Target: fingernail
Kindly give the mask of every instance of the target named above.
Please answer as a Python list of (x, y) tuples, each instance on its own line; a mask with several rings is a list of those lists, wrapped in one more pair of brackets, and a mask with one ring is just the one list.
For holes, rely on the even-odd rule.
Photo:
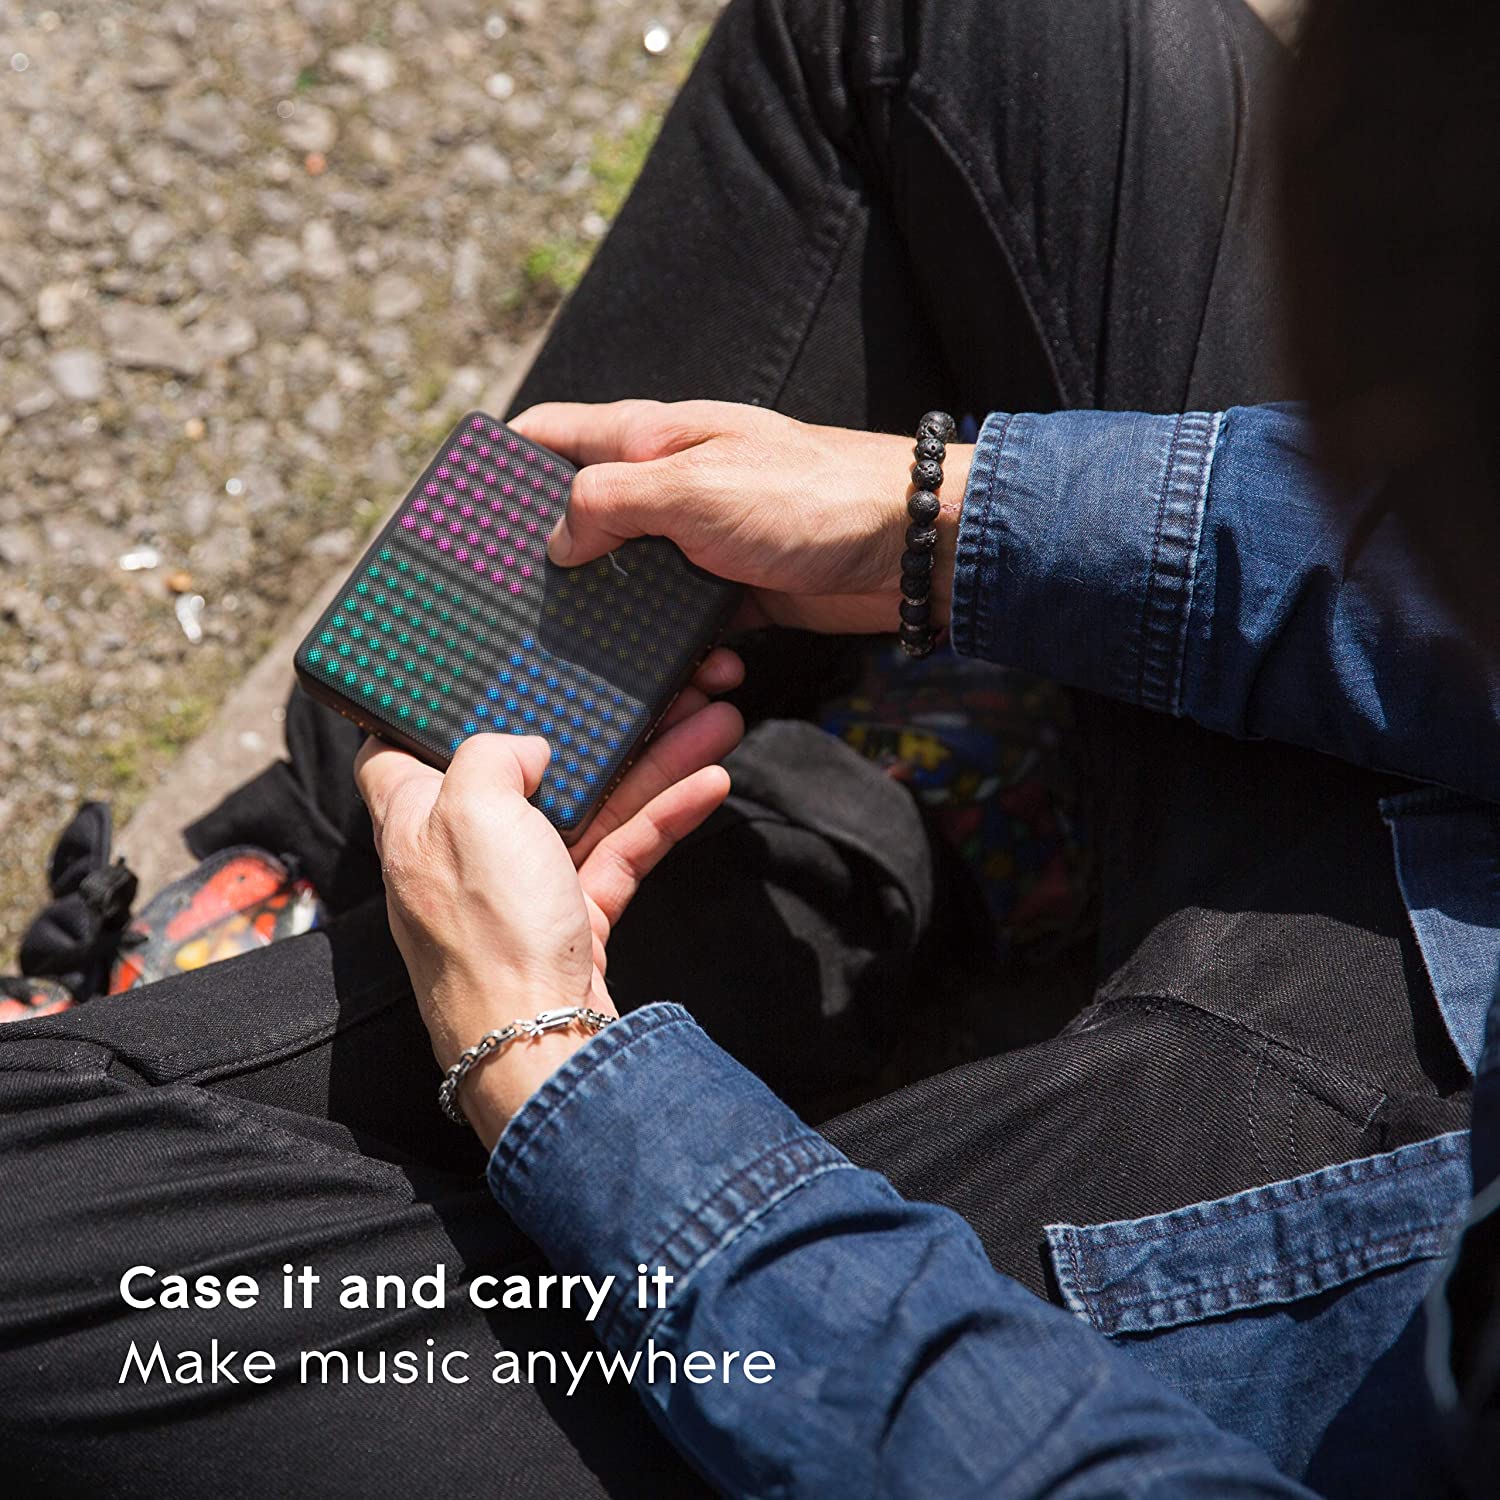
[(548, 544), (548, 555), (553, 562), (561, 566), (567, 565), (573, 552), (573, 541), (566, 517), (559, 520), (549, 537)]

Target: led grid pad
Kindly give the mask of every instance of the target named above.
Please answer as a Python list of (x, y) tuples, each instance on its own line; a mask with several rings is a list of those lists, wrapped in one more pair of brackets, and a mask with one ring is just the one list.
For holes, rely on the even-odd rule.
[(533, 801), (565, 835), (582, 828), (721, 626), (733, 602), (733, 587), (693, 566), (664, 538), (639, 539), (580, 569), (559, 569), (545, 558), (546, 537), (565, 509), (573, 467), (481, 413), (461, 421), (296, 653), (297, 669), (311, 692), (372, 731), (443, 767), (466, 737), (481, 732), (540, 734), (552, 745), (552, 759)]

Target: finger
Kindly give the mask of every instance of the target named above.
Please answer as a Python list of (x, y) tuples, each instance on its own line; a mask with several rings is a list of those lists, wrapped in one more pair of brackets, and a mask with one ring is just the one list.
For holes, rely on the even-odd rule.
[(508, 425), (525, 437), (548, 448), (580, 466), (623, 460), (630, 455), (632, 441), (643, 427), (648, 413), (658, 403), (630, 400), (607, 403), (541, 403), (512, 418)]
[(745, 671), (744, 662), (736, 652), (727, 647), (715, 647), (696, 668), (691, 684), (704, 694), (712, 697), (731, 691), (744, 681)]
[(600, 462), (581, 469), (574, 477), (567, 507), (548, 539), (548, 555), (558, 566), (577, 566), (597, 558), (636, 536), (668, 534), (671, 514), (678, 509), (678, 473), (669, 458), (631, 462)]
[(682, 781), (677, 781), (598, 842), (578, 872), (585, 893), (611, 927), (617, 923), (645, 877), (678, 842), (699, 826), (724, 800), (730, 789), (730, 777), (721, 766), (706, 766)]
[(680, 692), (661, 719), (655, 732), (659, 735), (700, 711), (707, 706), (710, 700), (703, 692), (694, 686), (690, 685)]
[(470, 735), (458, 748), (446, 773), (444, 795), (449, 799), (491, 795), (497, 790), (507, 791), (526, 798), (534, 794), (545, 771), (551, 752), (549, 742), (537, 736), (522, 736), (493, 732)]
[(372, 737), (367, 739), (356, 757), (354, 772), (358, 790), (371, 814), (378, 851), (382, 848), (383, 838), (395, 815), (410, 816), (406, 809), (422, 813), (430, 808), (442, 784), (442, 773), (403, 751)]
[(725, 758), (744, 735), (743, 718), (732, 705), (713, 702), (654, 738), (600, 810), (572, 851), (576, 865), (604, 838), (674, 784)]

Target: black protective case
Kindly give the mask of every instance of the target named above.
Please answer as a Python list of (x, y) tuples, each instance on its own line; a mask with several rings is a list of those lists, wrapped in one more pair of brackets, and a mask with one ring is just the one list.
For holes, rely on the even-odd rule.
[(297, 676), (308, 693), (383, 739), (442, 769), (467, 735), (483, 732), (540, 734), (552, 744), (552, 759), (533, 801), (570, 843), (580, 835), (728, 621), (740, 589), (694, 566), (665, 538), (641, 538), (590, 564), (563, 570), (546, 559), (546, 537), (566, 508), (574, 467), (484, 414), (475, 412), (458, 424), (295, 654)]

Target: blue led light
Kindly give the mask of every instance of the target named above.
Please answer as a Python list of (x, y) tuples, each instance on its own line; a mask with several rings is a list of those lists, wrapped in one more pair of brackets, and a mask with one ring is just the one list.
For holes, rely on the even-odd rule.
[(497, 687), (491, 686), (487, 691), (486, 697), (492, 702), (499, 701), (499, 692)]

